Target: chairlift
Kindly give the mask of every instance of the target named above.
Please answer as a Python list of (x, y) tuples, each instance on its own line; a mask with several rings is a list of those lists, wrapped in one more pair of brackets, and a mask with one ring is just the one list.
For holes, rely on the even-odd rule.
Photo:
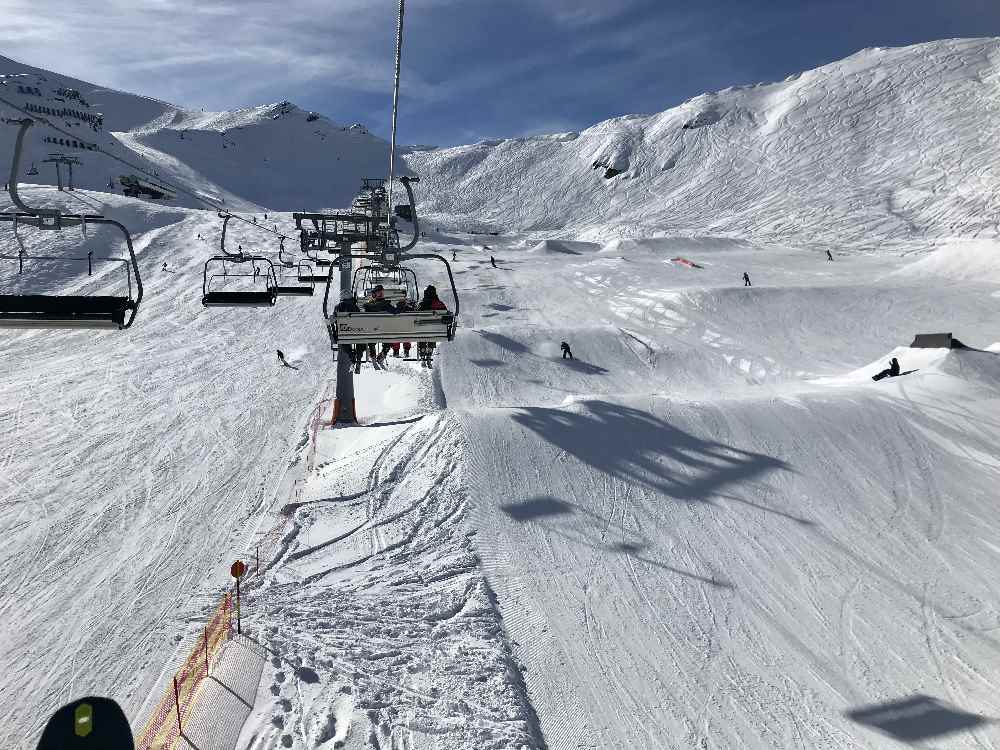
[(26, 176), (35, 176), (39, 174), (39, 172), (34, 162), (32, 162), (31, 167), (26, 171)]
[(382, 286), (385, 298), (395, 302), (407, 299), (413, 300), (415, 304), (419, 294), (419, 289), (415, 272), (409, 268), (397, 266), (389, 267), (378, 265), (366, 265), (358, 268), (355, 272), (352, 286), (355, 296), (360, 299), (369, 296), (375, 286)]
[[(232, 253), (226, 250), (225, 244), (226, 228), (232, 215), (219, 213), (224, 222), (220, 242), (221, 254), (210, 258), (205, 264), (203, 274), (203, 291), (202, 304), (207, 307), (268, 307), (276, 304), (278, 283), (274, 265), (271, 260), (263, 256), (248, 254), (244, 252)], [(242, 287), (238, 289), (218, 288), (232, 285)], [(244, 288), (246, 279), (250, 280), (249, 288)]]
[[(315, 278), (310, 267), (304, 263), (299, 263), (294, 274), (288, 271), (286, 266), (282, 265), (282, 271), (277, 274), (278, 283), (276, 289), (277, 296), (313, 296), (315, 288)], [(283, 283), (283, 279), (294, 279), (299, 283)], [(324, 281), (326, 277), (322, 277)]]
[[(330, 312), (328, 308), (330, 284), (326, 287), (323, 308), (333, 346), (376, 343), (390, 343), (408, 341), (417, 343), (450, 341), (454, 338), (459, 311), (459, 298), (450, 266), (443, 256), (432, 254), (414, 254), (403, 256), (399, 260), (432, 259), (440, 261), (446, 267), (454, 301), (454, 310), (415, 311), (378, 313), (366, 312)], [(400, 269), (406, 275), (412, 274), (413, 282), (416, 287), (416, 276), (411, 269)], [(348, 257), (370, 260), (369, 256), (353, 255)]]
[[(95, 264), (109, 263), (122, 268), (125, 274), (125, 294), (103, 295), (69, 294), (0, 294), (0, 327), (15, 328), (93, 328), (126, 329), (134, 322), (143, 293), (142, 284), (130, 234), (122, 224), (99, 215), (65, 214), (55, 209), (34, 209), (24, 204), (16, 189), (24, 138), (34, 121), (28, 118), (19, 121), (7, 121), (21, 125), (16, 140), (9, 181), (9, 194), (18, 211), (0, 214), (0, 221), (12, 223), (15, 238), (20, 248), (16, 256), (0, 255), (1, 261), (18, 261), (18, 276), (31, 272), (32, 262), (87, 264), (88, 276), (93, 276)], [(26, 254), (18, 232), (19, 224), (47, 231), (60, 231), (78, 225), (86, 238), (88, 225), (109, 225), (122, 233), (129, 258), (97, 256), (91, 251), (84, 256), (39, 256)]]

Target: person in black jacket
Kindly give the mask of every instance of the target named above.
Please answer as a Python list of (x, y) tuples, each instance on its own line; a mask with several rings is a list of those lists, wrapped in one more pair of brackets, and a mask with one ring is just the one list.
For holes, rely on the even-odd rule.
[(568, 358), (572, 360), (573, 356), (569, 345), (566, 341), (561, 342), (562, 358), (564, 359)]
[(898, 360), (892, 357), (889, 367), (881, 371), (871, 378), (876, 381), (889, 377), (895, 377), (900, 375), (900, 366)]
[[(370, 297), (364, 302), (364, 312), (381, 313), (394, 313), (398, 312), (397, 308), (388, 300), (384, 296), (384, 287), (381, 285), (377, 285), (372, 289)], [(369, 343), (368, 348), (369, 356), (377, 368), (383, 364), (388, 350), (385, 346), (382, 352), (378, 355), (375, 343)]]
[[(355, 312), (360, 312), (359, 306), (353, 293), (349, 291), (343, 291), (340, 302), (334, 308), (335, 313)], [(346, 347), (351, 358), (351, 362), (355, 367), (355, 371), (359, 374), (365, 347), (360, 343), (355, 345)]]

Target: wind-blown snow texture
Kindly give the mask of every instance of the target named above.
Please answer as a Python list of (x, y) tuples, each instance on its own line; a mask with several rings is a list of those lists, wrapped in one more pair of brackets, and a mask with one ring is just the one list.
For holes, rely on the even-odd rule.
[[(309, 411), (330, 393), (333, 368), (317, 299), (284, 299), (267, 311), (201, 308), (201, 262), (214, 251), (219, 223), (213, 213), (151, 204), (89, 190), (26, 189), (35, 202), (106, 209), (133, 229), (147, 294), (135, 326), (127, 332), (8, 331), (0, 339), (0, 525), (1, 741), (31, 748), (47, 714), (73, 695), (111, 694), (139, 725), (225, 585), (228, 563), (263, 529), (285, 523), (281, 544), (248, 592), (247, 628), (269, 659), (245, 727), (224, 714), (205, 721), (235, 748), (650, 748), (988, 748), (1000, 745), (1000, 664), (996, 490), (1000, 476), (1000, 363), (994, 312), (1000, 296), (1000, 241), (988, 211), (995, 201), (989, 103), (998, 40), (971, 40), (864, 53), (785, 83), (719, 94), (659, 116), (618, 120), (582, 134), (409, 154), (434, 209), (422, 248), (452, 257), (462, 302), (462, 327), (429, 372), (392, 358), (386, 374), (366, 370), (356, 379), (364, 426), (309, 433)], [(109, 288), (122, 280), (103, 268), (90, 278), (67, 264), (32, 260), (24, 277), (9, 260), (0, 274), (3, 288)], [(21, 228), (27, 252), (78, 253), (78, 232), (39, 235)], [(952, 331), (970, 350), (909, 349), (914, 333)], [(131, 143), (167, 138), (142, 112), (129, 125)], [(273, 255), (270, 238), (240, 224), (231, 240)], [(114, 251), (118, 240), (93, 230), (83, 250)], [(432, 263), (419, 263), (421, 282), (447, 287)], [(873, 383), (892, 356), (907, 375)], [(236, 177), (214, 187), (254, 202)], [(0, 236), (4, 256), (19, 246), (8, 232)], [(559, 342), (571, 344), (575, 360), (561, 359)], [(278, 365), (277, 347), (298, 370)]]
[[(624, 115), (576, 133), (497, 141), (409, 154), (406, 160), (423, 177), (424, 211), (455, 217), (469, 229), (569, 230), (584, 237), (714, 234), (791, 239), (873, 249), (893, 243), (996, 232), (999, 147), (995, 102), (1000, 89), (1000, 42), (994, 39), (944, 41), (897, 49), (870, 49), (779, 83), (729, 89), (704, 95), (657, 115)], [(608, 166), (623, 173), (605, 180)]]

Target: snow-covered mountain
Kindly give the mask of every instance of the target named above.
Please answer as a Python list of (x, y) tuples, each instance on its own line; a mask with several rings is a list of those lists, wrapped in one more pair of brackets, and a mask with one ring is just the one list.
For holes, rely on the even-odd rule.
[(943, 40), (904, 48), (864, 50), (847, 58), (775, 83), (728, 89), (695, 98), (675, 108), (654, 115), (628, 115), (603, 122), (581, 132), (487, 142), (407, 155), (408, 163), (421, 175), (425, 211), (458, 217), (465, 228), (549, 230), (593, 237), (720, 233), (863, 247), (960, 235), (995, 234), (1000, 184), (997, 97), (1000, 92), (1000, 39)]
[[(88, 147), (90, 143), (145, 169), (147, 173), (234, 210), (317, 210), (323, 207), (348, 205), (363, 177), (383, 175), (388, 168), (388, 142), (369, 133), (363, 125), (341, 125), (323, 115), (302, 110), (288, 101), (231, 112), (194, 111), (149, 98), (108, 89), (0, 57), (0, 96), (40, 118), (32, 129), (24, 157), (24, 173), (35, 163), (38, 175), (21, 174), (23, 182), (56, 185), (55, 166), (42, 163), (52, 152), (78, 157), (83, 164), (74, 168), (74, 182), (79, 187), (107, 191), (110, 180), (119, 192), (118, 176), (138, 172)], [(0, 165), (6, 182), (16, 129), (8, 125), (0, 129)], [(181, 206), (206, 207), (203, 203), (181, 192), (174, 203)], [(4, 117), (24, 116), (4, 106)], [(45, 120), (72, 134), (68, 136), (47, 126)]]

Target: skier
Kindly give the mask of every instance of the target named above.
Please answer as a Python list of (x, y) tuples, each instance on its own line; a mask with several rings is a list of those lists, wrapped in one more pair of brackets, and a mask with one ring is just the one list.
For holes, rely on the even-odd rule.
[(491, 256), (490, 259), (491, 264), (493, 268), (497, 268), (496, 262), (493, 256)]
[(291, 365), (286, 361), (285, 356), (282, 351), (278, 348), (277, 353), (278, 360), (283, 366), (288, 368), (298, 370), (299, 368)]
[[(447, 310), (446, 305), (439, 299), (436, 289), (433, 285), (429, 285), (424, 291), (423, 297), (417, 308), (418, 311)], [(431, 368), (432, 366), (431, 361), (436, 342), (418, 342), (418, 357), (421, 361), (422, 367)]]
[(167, 262), (164, 262), (162, 267), (162, 271), (168, 271), (168, 266)]
[(876, 381), (889, 377), (895, 377), (900, 375), (900, 366), (896, 358), (892, 358), (890, 362), (890, 367), (876, 374), (876, 375), (871, 378)]
[(257, 223), (257, 218), (255, 215), (253, 218), (253, 224), (256, 225)]
[(752, 286), (747, 272), (743, 272), (744, 287), (748, 287)]
[(457, 251), (453, 250), (453, 256), (452, 260), (453, 262), (457, 261)]
[(560, 346), (562, 353), (562, 358), (564, 359), (568, 358), (573, 361), (573, 357), (570, 346), (567, 342), (563, 341)]
[(830, 251), (828, 249), (826, 252), (828, 260), (828, 261), (832, 261), (834, 260)]

